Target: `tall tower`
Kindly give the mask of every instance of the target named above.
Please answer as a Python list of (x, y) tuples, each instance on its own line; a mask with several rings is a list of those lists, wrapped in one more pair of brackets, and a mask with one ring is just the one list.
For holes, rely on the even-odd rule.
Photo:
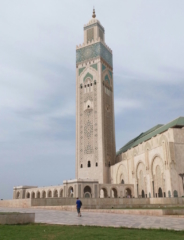
[(110, 166), (115, 163), (115, 139), (114, 116), (114, 99), (113, 76), (112, 50), (105, 44), (105, 32), (104, 28), (96, 18), (95, 11), (94, 9), (92, 17), (88, 24), (84, 25), (84, 43), (76, 47), (76, 178), (85, 179), (97, 179), (101, 183), (111, 183), (110, 170)]

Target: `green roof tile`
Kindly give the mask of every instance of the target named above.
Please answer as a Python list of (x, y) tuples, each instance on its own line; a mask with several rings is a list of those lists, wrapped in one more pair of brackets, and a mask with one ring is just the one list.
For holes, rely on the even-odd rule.
[(169, 128), (184, 127), (184, 117), (180, 117), (164, 125), (160, 124), (159, 124), (145, 132), (142, 133), (138, 136), (130, 141), (125, 145), (121, 148), (120, 149), (116, 154), (117, 155), (121, 154), (122, 153), (127, 151), (127, 150), (132, 148), (150, 139), (158, 134), (162, 133), (163, 132), (168, 130)]

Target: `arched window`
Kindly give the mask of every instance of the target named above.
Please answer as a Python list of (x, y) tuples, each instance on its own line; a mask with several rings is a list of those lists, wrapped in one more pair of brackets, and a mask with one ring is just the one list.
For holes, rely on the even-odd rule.
[(88, 165), (86, 166), (91, 167), (91, 163), (92, 162), (88, 161)]
[(80, 167), (83, 168), (83, 164), (82, 163)]
[(178, 197), (178, 193), (175, 189), (173, 193), (174, 197)]
[(96, 161), (96, 167), (98, 167), (98, 163)]
[(20, 197), (20, 192), (17, 192), (16, 197), (18, 200)]
[(124, 184), (125, 183), (123, 179), (121, 180), (121, 184)]
[(26, 198), (30, 198), (30, 194), (29, 191), (26, 195)]

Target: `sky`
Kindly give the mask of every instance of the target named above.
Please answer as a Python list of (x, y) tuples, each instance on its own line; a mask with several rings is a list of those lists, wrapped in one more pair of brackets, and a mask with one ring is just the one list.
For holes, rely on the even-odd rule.
[(62, 184), (64, 179), (75, 179), (75, 86), (76, 82), (75, 71), (76, 45), (83, 44), (83, 26), (91, 19), (93, 6), (95, 6), (97, 18), (105, 28), (105, 34), (106, 43), (113, 51), (115, 120), (116, 150), (120, 148), (127, 142), (141, 133), (158, 124), (165, 124), (184, 114), (184, 33), (183, 29), (184, 17), (184, 0), (156, 0), (152, 1), (142, 0), (87, 0), (58, 0), (6, 1), (0, 0), (0, 150), (0, 199), (11, 199), (14, 186), (24, 185), (39, 186), (48, 186)]

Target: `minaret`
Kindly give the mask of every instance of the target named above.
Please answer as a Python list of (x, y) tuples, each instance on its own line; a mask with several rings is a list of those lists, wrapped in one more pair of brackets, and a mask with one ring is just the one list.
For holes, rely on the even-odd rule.
[(76, 47), (76, 178), (81, 179), (97, 179), (101, 183), (111, 183), (110, 170), (110, 166), (115, 163), (115, 139), (114, 116), (114, 99), (113, 76), (112, 50), (105, 44), (105, 32), (104, 28), (96, 18), (95, 10), (93, 8), (93, 14), (91, 19), (88, 24), (84, 25), (84, 43)]

